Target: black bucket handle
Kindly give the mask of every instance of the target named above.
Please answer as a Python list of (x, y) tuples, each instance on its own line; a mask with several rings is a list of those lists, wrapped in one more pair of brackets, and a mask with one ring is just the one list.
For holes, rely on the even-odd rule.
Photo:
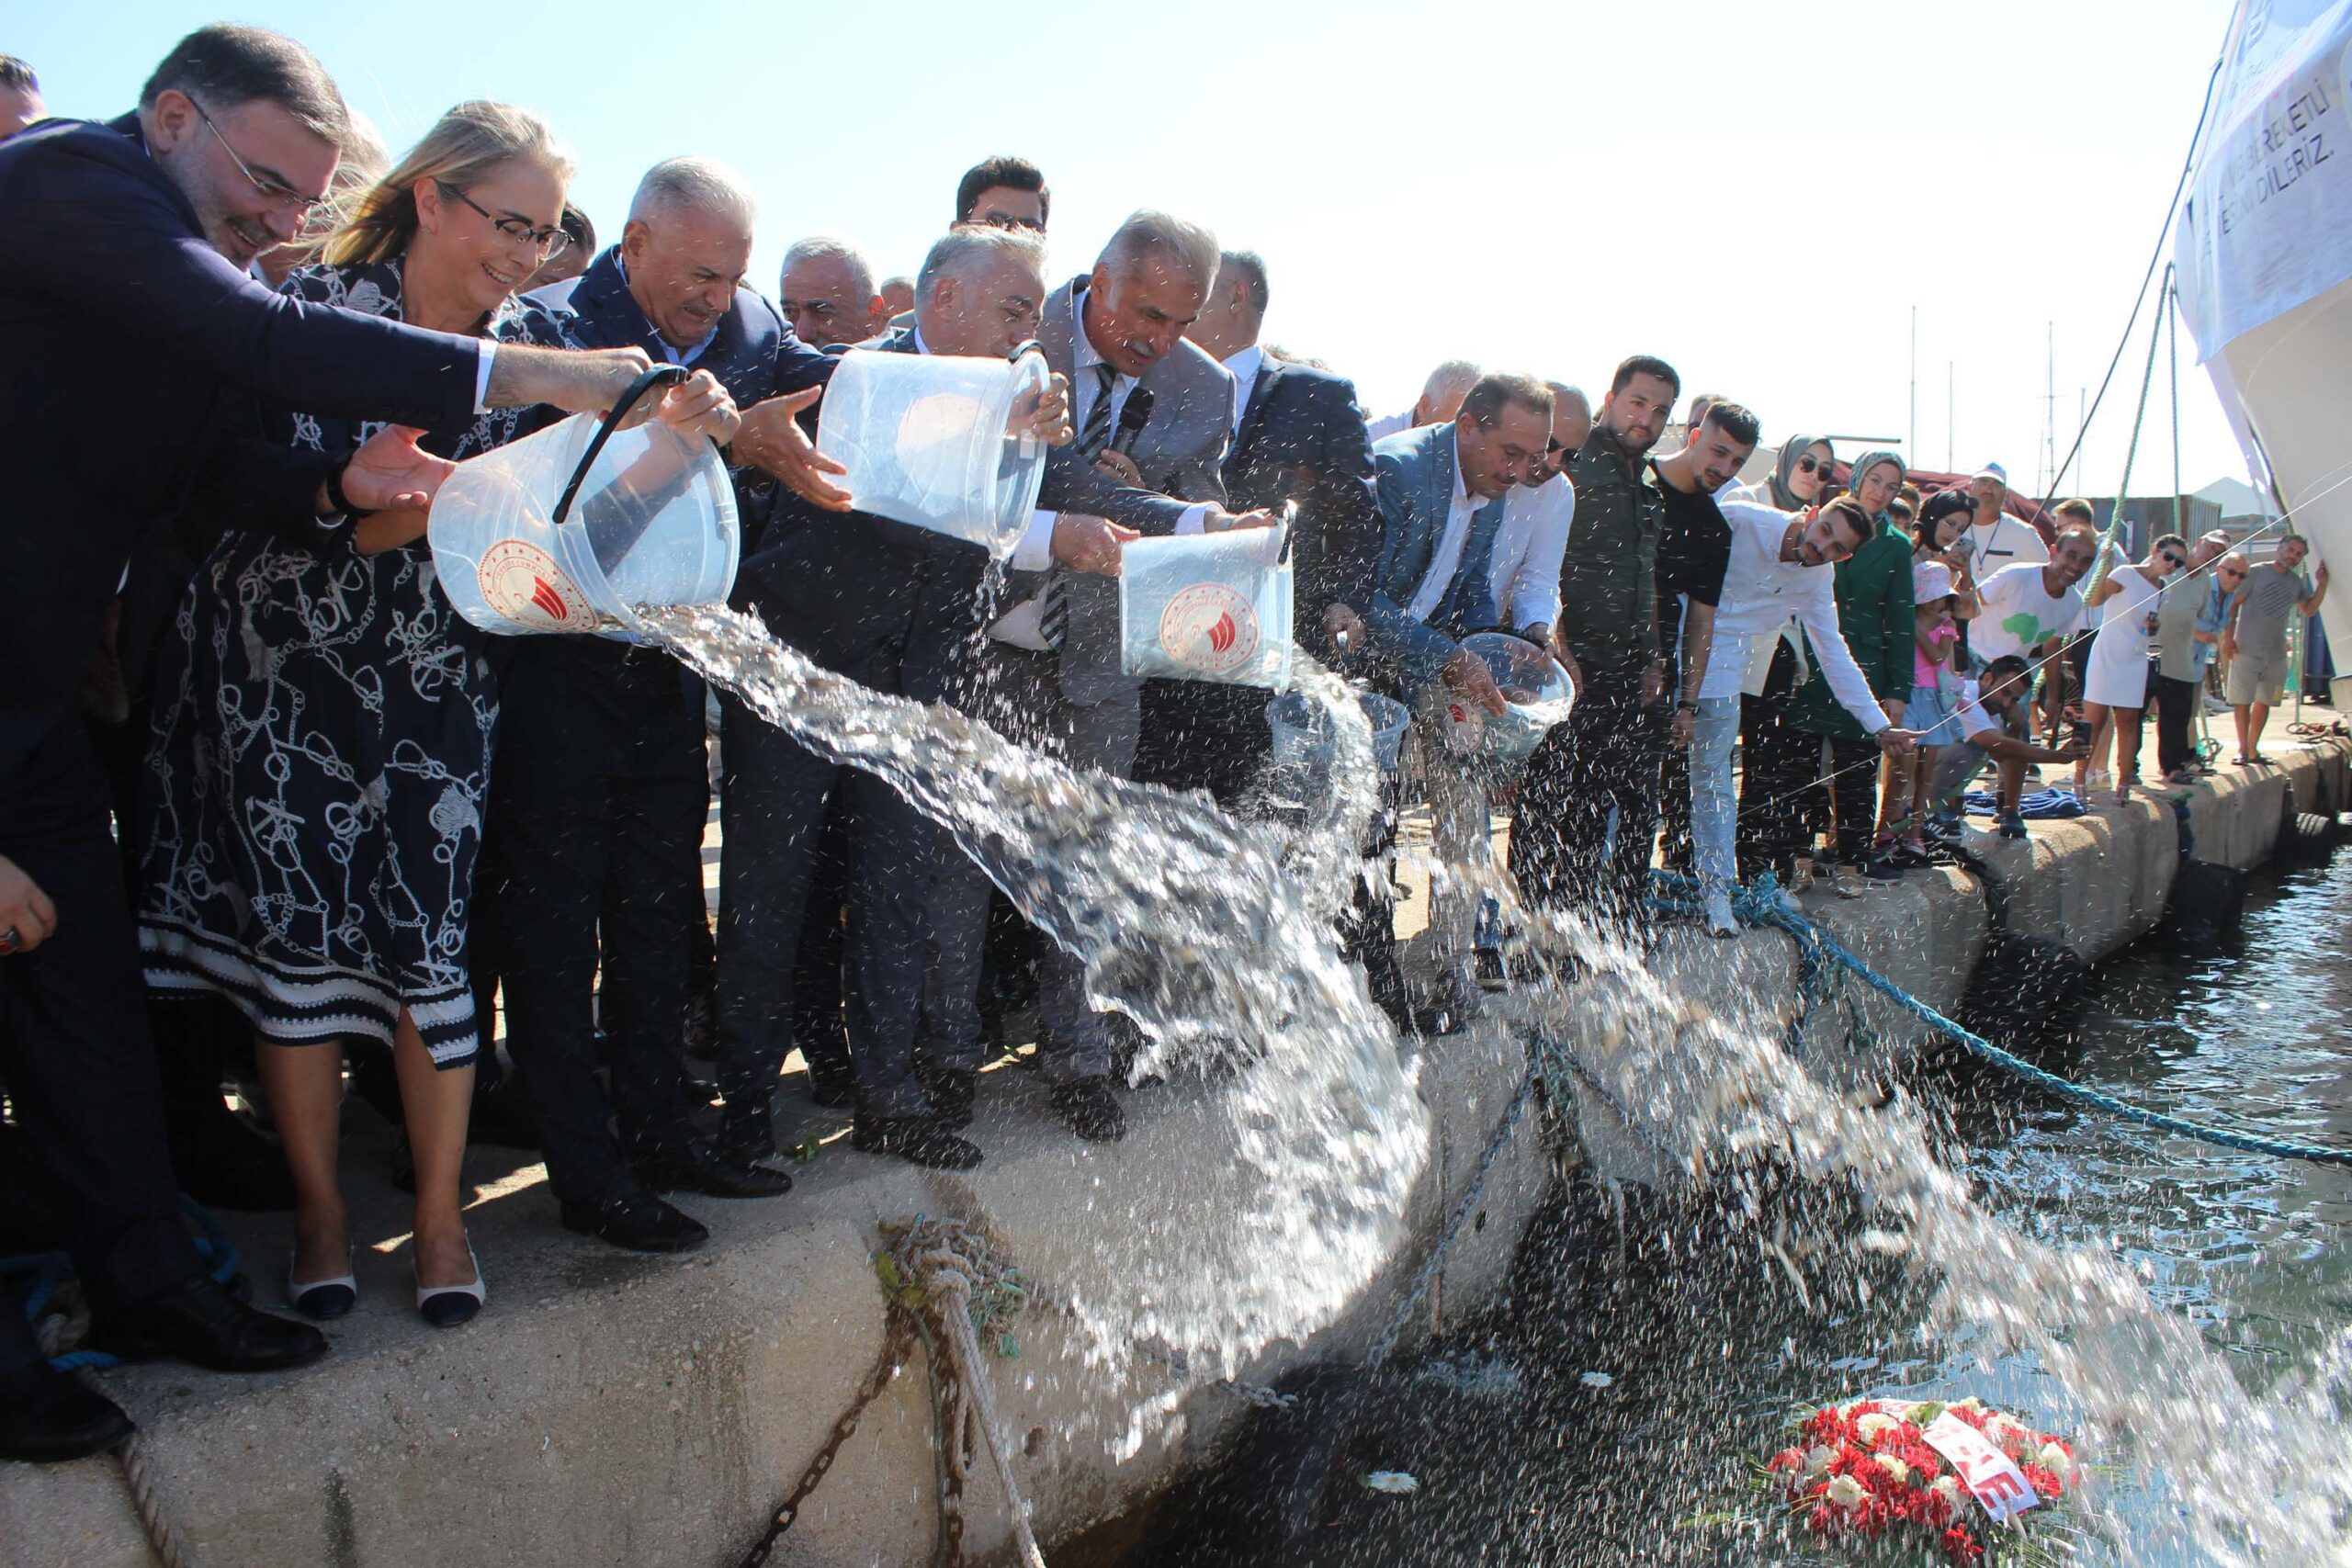
[(591, 467), (635, 404), (650, 389), (684, 381), (690, 373), (684, 366), (669, 364), (655, 366), (637, 378), (605, 416), (590, 442), (561, 494), (551, 519), (555, 526), (564, 524)]

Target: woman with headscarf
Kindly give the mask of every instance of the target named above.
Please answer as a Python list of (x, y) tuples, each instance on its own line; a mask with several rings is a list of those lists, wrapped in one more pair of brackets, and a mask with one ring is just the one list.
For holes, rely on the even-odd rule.
[[(1846, 490), (1871, 517), (1876, 531), (1871, 538), (1836, 569), (1836, 594), (1840, 632), (1890, 723), (1901, 725), (1913, 680), (1912, 540), (1892, 522), (1888, 510), (1905, 477), (1903, 463), (1892, 450), (1863, 453), (1852, 468)], [(1880, 749), (1838, 703), (1817, 668), (1791, 705), (1792, 721), (1800, 732), (1826, 738), (1830, 756), (1819, 789), (1835, 824), (1830, 876), (1833, 888), (1840, 897), (1858, 897), (1862, 889), (1856, 873), (1879, 879), (1898, 878), (1901, 873), (1876, 853)]]
[[(1792, 721), (1792, 699), (1813, 673), (1813, 659), (1803, 632), (1792, 617), (1778, 637), (1756, 639), (1742, 682), (1741, 764), (1737, 852), (1742, 880), (1770, 869), (1793, 892), (1812, 880), (1812, 847), (1804, 812), (1811, 784), (1820, 775), (1820, 737), (1798, 729)], [(1782, 446), (1773, 472), (1763, 481), (1729, 493), (1724, 502), (1743, 502), (1793, 514), (1809, 513), (1836, 491), (1835, 453), (1827, 438), (1797, 435)]]

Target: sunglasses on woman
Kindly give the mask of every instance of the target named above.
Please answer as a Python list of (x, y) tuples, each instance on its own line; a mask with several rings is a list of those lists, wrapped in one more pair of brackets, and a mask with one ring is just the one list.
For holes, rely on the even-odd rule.
[(2159, 558), (2173, 569), (2177, 570), (2185, 565), (2185, 558), (2172, 551), (2160, 551)]
[(1795, 466), (1796, 472), (1811, 474), (1817, 471), (1828, 473), (1834, 466), (1834, 462), (1819, 461), (1808, 455), (1799, 458)]

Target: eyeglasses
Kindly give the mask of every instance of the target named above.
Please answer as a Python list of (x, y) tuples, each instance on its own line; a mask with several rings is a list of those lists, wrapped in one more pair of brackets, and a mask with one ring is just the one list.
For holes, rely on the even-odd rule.
[(2218, 570), (2217, 576), (2224, 580), (2238, 580), (2244, 578), (2245, 572), (2243, 569), (2231, 569), (2226, 568)]
[(275, 204), (290, 207), (299, 222), (305, 223), (328, 202), (327, 197), (307, 197), (280, 180), (257, 174), (237, 151), (203, 107), (191, 97), (188, 101), (202, 121), (216, 138), (242, 174), (257, 191)]
[(1010, 231), (1025, 231), (1040, 234), (1046, 232), (1046, 223), (1040, 220), (1000, 214), (974, 220), (984, 226), (992, 227)]
[(2177, 570), (2185, 565), (2185, 558), (2172, 551), (2161, 551), (2158, 558), (2166, 564)]
[(492, 213), (476, 202), (460, 187), (436, 179), (435, 184), (444, 194), (454, 197), (484, 218), (506, 239), (533, 245), (542, 262), (560, 254), (571, 243), (572, 236), (560, 226), (533, 226), (526, 219), (513, 215), (502, 217)]

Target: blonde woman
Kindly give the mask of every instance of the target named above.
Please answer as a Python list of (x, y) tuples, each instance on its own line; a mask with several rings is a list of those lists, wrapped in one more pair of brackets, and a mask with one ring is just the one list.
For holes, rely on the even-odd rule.
[[(179, 612), (177, 646), (166, 651), (141, 806), (144, 852), (141, 938), (149, 986), (161, 992), (212, 991), (236, 1005), (255, 1028), (261, 1077), (296, 1185), (295, 1233), (286, 1284), (289, 1305), (322, 1319), (350, 1311), (357, 1291), (337, 1160), (345, 1050), (390, 1050), (414, 1165), (413, 1269), (418, 1313), (436, 1327), (469, 1322), (486, 1298), (460, 1215), (460, 1169), (480, 1031), (468, 982), (469, 922), (497, 698), (482, 635), (462, 621), (438, 589), (421, 513), (388, 513), (360, 520), (348, 545), (307, 553), (257, 535), (229, 533), (206, 561)], [(571, 163), (541, 119), (509, 106), (473, 101), (453, 107), (385, 177), (361, 191), (284, 290), (308, 302), (500, 342), (567, 346), (553, 320), (513, 292), (569, 242), (560, 223)], [(548, 408), (494, 411), (423, 437), (426, 449), (458, 460), (512, 441), (561, 416)], [(272, 438), (325, 452), (354, 449), (376, 425), (274, 410), (266, 418)], [(664, 401), (662, 417), (694, 429), (724, 395), (704, 377)]]

